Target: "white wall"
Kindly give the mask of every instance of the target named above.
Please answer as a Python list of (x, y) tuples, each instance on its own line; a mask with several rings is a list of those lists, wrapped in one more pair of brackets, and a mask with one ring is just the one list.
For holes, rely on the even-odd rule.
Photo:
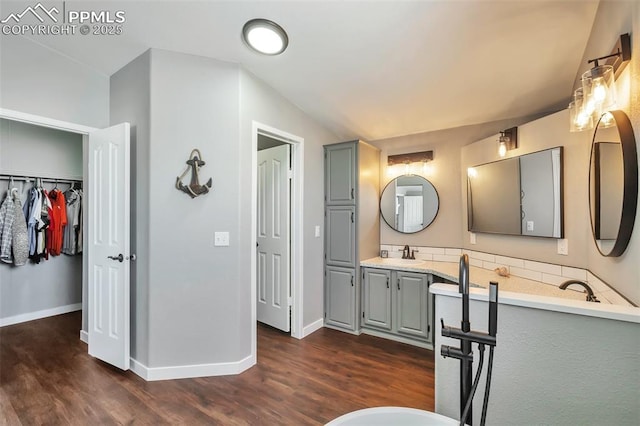
[(412, 234), (404, 234), (394, 231), (382, 220), (380, 227), (380, 243), (388, 245), (406, 245), (449, 247), (460, 248), (466, 235), (460, 227), (461, 219), (467, 216), (459, 196), (463, 182), (466, 191), (466, 181), (460, 181), (460, 151), (462, 147), (490, 134), (529, 121), (535, 117), (525, 117), (457, 128), (403, 136), (369, 142), (373, 145), (381, 149), (380, 164), (380, 186), (382, 190), (395, 176), (387, 173), (387, 156), (397, 154), (433, 150), (434, 160), (429, 163), (432, 172), (423, 176), (433, 184), (439, 196), (439, 211), (433, 223), (423, 231)]
[(131, 149), (131, 198), (130, 202), (131, 212), (130, 230), (131, 234), (130, 251), (137, 254), (137, 261), (131, 262), (130, 299), (131, 343), (130, 347), (131, 357), (144, 365), (148, 365), (149, 333), (149, 259), (148, 254), (150, 241), (149, 236), (149, 160), (150, 138), (150, 52), (149, 50), (112, 75), (110, 83), (110, 115), (112, 125), (128, 121), (131, 125), (130, 145)]
[(109, 77), (20, 36), (1, 35), (0, 40), (0, 107), (93, 127), (106, 127), (109, 122)]
[[(57, 312), (77, 310), (82, 298), (82, 255), (70, 256), (63, 254), (59, 256), (51, 256), (37, 264), (28, 261), (26, 265), (18, 267), (0, 262), (0, 323), (10, 323), (32, 319), (40, 311), (53, 311)], [(55, 178), (82, 179), (82, 136), (2, 119), (0, 125), (0, 174), (11, 174), (34, 175)], [(20, 191), (22, 204), (24, 204), (34, 183), (21, 183), (15, 182)], [(0, 179), (0, 199), (4, 199), (8, 181)], [(49, 190), (54, 187), (54, 183), (45, 183), (44, 187)], [(60, 184), (59, 189), (66, 190), (70, 185)]]
[[(613, 44), (617, 35), (628, 32), (632, 35), (632, 59), (621, 77), (617, 82), (619, 101), (617, 105), (629, 115), (634, 131), (640, 163), (640, 8), (639, 2), (602, 2), (599, 7), (591, 37), (590, 44), (602, 43), (603, 39)], [(623, 255), (617, 258), (605, 257), (601, 256), (592, 240), (589, 230), (589, 243), (587, 247), (588, 269), (605, 281), (637, 305), (640, 305), (640, 243), (640, 208), (638, 208), (634, 228), (629, 245)]]
[[(242, 222), (247, 225), (243, 228), (243, 256), (255, 249), (249, 246), (250, 241), (251, 177), (251, 142), (252, 120), (300, 137), (304, 138), (304, 208), (303, 219), (304, 223), (303, 236), (304, 275), (303, 280), (303, 322), (305, 327), (323, 318), (323, 239), (315, 237), (313, 228), (317, 225), (324, 228), (323, 145), (341, 141), (336, 136), (319, 125), (298, 108), (268, 86), (243, 69), (240, 74), (240, 82), (241, 132), (240, 136), (241, 158), (240, 166), (242, 197), (240, 208), (242, 215)], [(249, 309), (250, 296), (248, 287), (242, 296), (243, 310)], [(250, 271), (246, 267), (242, 272), (242, 282), (250, 281)], [(246, 316), (243, 321), (248, 322), (251, 316)]]
[[(590, 144), (588, 132), (576, 133), (569, 133), (568, 111), (565, 110), (522, 125), (518, 127), (519, 148), (508, 152), (505, 158), (517, 156), (559, 146), (564, 146), (564, 234), (569, 244), (569, 256), (557, 254), (557, 239), (534, 237), (501, 235), (481, 233), (476, 234), (476, 244), (470, 244), (467, 229), (467, 216), (463, 215), (461, 226), (464, 230), (463, 247), (472, 250), (582, 268), (586, 268), (586, 250), (590, 228), (588, 209), (588, 175)], [(462, 148), (461, 153), (461, 162), (460, 181), (467, 182), (467, 168), (498, 160), (497, 143), (497, 134)], [(467, 194), (466, 185), (461, 188), (462, 210), (467, 212)]]
[[(637, 399), (640, 394), (640, 340), (637, 335), (639, 324), (500, 304), (498, 311), (497, 338), (487, 418), (488, 425), (517, 425), (534, 424), (557, 425), (569, 424), (592, 425), (637, 425), (640, 418), (640, 406)], [(436, 412), (454, 418), (459, 418), (459, 361), (451, 358), (443, 358), (437, 353), (435, 359), (435, 404)], [(435, 317), (444, 319), (446, 325), (460, 327), (461, 301), (458, 297), (437, 296)], [(487, 330), (487, 302), (470, 300), (470, 320), (474, 330)], [(479, 423), (484, 392), (488, 354), (487, 350), (484, 370), (473, 405), (474, 423)], [(459, 341), (441, 336), (441, 327), (438, 321), (435, 332), (436, 348), (443, 344), (458, 347)], [(477, 345), (473, 344), (474, 375), (479, 362)]]
[[(235, 65), (201, 57), (153, 49), (151, 55), (149, 178), (149, 216), (137, 218), (149, 221), (149, 250), (138, 254), (149, 258), (149, 367), (218, 363), (240, 360), (248, 356), (250, 329), (240, 327), (250, 314), (243, 306), (242, 297), (250, 285), (240, 272), (248, 263), (248, 249), (241, 241), (241, 230), (250, 225), (242, 220), (240, 208), (242, 196), (248, 197), (241, 185), (243, 163), (239, 141), (239, 70)], [(212, 192), (194, 199), (175, 188), (175, 179), (182, 173), (193, 148), (199, 149), (206, 164), (199, 172), (203, 181), (213, 178)], [(230, 231), (230, 247), (213, 247), (214, 231)]]
[[(0, 39), (0, 107), (93, 127), (105, 127), (109, 122), (109, 78), (23, 37), (3, 35)], [(58, 291), (59, 286), (37, 288), (33, 285), (43, 286), (51, 282), (47, 277), (55, 276), (57, 271), (62, 276), (68, 276), (82, 270), (80, 257), (69, 259), (58, 258), (45, 265), (28, 265), (9, 274), (5, 273), (0, 277), (3, 285), (14, 285), (14, 296), (7, 297), (7, 289), (2, 290), (2, 300), (9, 306), (0, 313), (0, 317), (50, 309), (79, 302), (80, 292), (75, 276), (68, 282), (69, 291)], [(14, 148), (8, 147), (9, 141), (4, 140), (0, 145), (3, 164), (0, 168), (0, 172), (11, 166), (13, 173), (23, 169), (27, 173), (73, 178), (82, 177), (82, 162), (75, 163), (82, 150), (71, 155), (73, 167), (69, 167), (69, 157), (65, 164), (52, 165), (53, 161), (46, 163), (46, 157), (64, 148), (64, 141), (51, 133), (52, 145), (37, 147), (33, 144), (18, 149), (25, 149), (22, 155), (16, 156)], [(32, 137), (43, 131), (33, 130), (29, 132)], [(18, 296), (22, 302), (14, 303)], [(35, 159), (35, 163), (30, 163), (29, 159)], [(74, 264), (63, 266), (63, 262)], [(39, 295), (34, 298), (33, 290)], [(10, 164), (5, 162), (14, 159)]]

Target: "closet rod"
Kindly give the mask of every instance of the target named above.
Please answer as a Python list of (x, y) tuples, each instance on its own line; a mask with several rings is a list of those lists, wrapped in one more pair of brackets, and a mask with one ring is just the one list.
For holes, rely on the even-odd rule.
[(60, 183), (67, 184), (78, 183), (82, 183), (82, 179), (64, 179), (48, 178), (37, 176), (14, 175), (4, 174), (0, 174), (0, 180), (5, 180), (9, 181), (13, 178), (14, 181), (18, 181), (29, 182), (39, 179), (43, 182), (52, 183)]

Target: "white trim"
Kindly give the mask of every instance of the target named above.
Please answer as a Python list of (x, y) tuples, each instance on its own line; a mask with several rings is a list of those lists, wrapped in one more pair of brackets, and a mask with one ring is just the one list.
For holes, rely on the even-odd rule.
[(304, 338), (308, 336), (318, 330), (324, 327), (324, 320), (325, 319), (321, 318), (304, 327), (302, 331), (302, 335), (301, 338)]
[(99, 129), (91, 127), (40, 116), (13, 110), (2, 108), (0, 108), (0, 118), (7, 119), (49, 128), (85, 135)]
[(80, 340), (85, 343), (88, 344), (88, 339), (89, 339), (87, 331), (81, 330), (80, 333)]
[(292, 303), (291, 336), (300, 339), (305, 338), (303, 319), (303, 272), (304, 222), (303, 217), (304, 195), (303, 191), (304, 185), (304, 139), (294, 135), (256, 121), (252, 121), (252, 168), (251, 173), (252, 179), (251, 186), (252, 190), (251, 233), (251, 303), (252, 341), (251, 354), (256, 357), (257, 351), (257, 310), (256, 303), (257, 291), (256, 260), (257, 228), (257, 163), (258, 133), (265, 135), (290, 143), (293, 150), (293, 161), (291, 166), (293, 171), (291, 213), (291, 263), (292, 267), (291, 280)]
[(68, 313), (78, 311), (82, 309), (82, 304), (79, 303), (72, 304), (38, 311), (26, 313), (4, 318), (0, 318), (0, 327), (2, 327), (25, 322)]
[(162, 367), (148, 367), (133, 358), (130, 359), (130, 369), (136, 374), (147, 381), (152, 381), (191, 378), (230, 375), (236, 375), (241, 373), (256, 364), (256, 358), (251, 355), (239, 361), (234, 362), (202, 364)]

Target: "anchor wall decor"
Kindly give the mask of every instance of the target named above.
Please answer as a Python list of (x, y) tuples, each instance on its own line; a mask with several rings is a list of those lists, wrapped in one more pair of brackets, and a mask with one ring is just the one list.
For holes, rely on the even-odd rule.
[[(199, 177), (198, 173), (200, 167), (206, 164), (202, 159), (202, 155), (198, 149), (194, 149), (191, 153), (188, 161), (186, 161), (187, 166), (182, 175), (176, 178), (176, 188), (188, 194), (192, 199), (203, 194), (208, 193), (212, 186), (212, 178), (210, 178), (206, 184), (202, 185), (199, 182)], [(191, 169), (191, 181), (189, 185), (183, 185), (182, 180), (188, 173)]]

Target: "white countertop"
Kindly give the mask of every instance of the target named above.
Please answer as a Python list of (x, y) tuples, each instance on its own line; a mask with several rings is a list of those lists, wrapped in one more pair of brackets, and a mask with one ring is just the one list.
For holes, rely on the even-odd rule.
[[(478, 288), (470, 288), (470, 298), (476, 300), (487, 300), (489, 281), (499, 282), (499, 303), (596, 317), (631, 322), (640, 323), (640, 308), (589, 302), (585, 301), (585, 293), (569, 289), (561, 291), (557, 286), (515, 276), (505, 277), (499, 276), (496, 272), (472, 266), (468, 269), (470, 284)], [(455, 262), (415, 261), (411, 263), (401, 259), (376, 257), (359, 262), (361, 266), (384, 269), (428, 273), (458, 282), (459, 264)], [(432, 284), (429, 291), (434, 294), (455, 297), (459, 297), (458, 286), (449, 284)], [(438, 283), (436, 278), (433, 283)]]

